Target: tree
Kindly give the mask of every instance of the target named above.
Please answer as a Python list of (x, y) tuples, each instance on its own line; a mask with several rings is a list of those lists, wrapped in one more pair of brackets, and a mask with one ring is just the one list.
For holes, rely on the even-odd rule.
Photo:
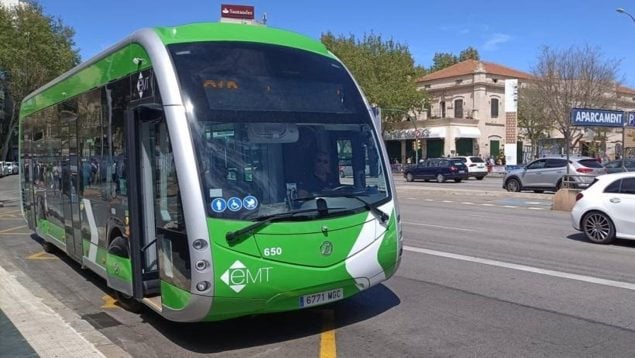
[(433, 60), (433, 64), (431, 68), (430, 67), (430, 72), (435, 72), (451, 66), (458, 63), (458, 58), (454, 55), (450, 53), (435, 53)]
[(474, 48), (470, 46), (460, 52), (459, 58), (459, 62), (461, 62), (469, 59), (476, 60), (480, 60), (480, 57), (478, 51)]
[(532, 71), (537, 95), (546, 115), (553, 123), (555, 128), (564, 136), (567, 153), (577, 145), (583, 134), (582, 128), (570, 125), (570, 110), (577, 107), (582, 108), (611, 108), (615, 100), (614, 95), (618, 83), (616, 79), (620, 62), (616, 60), (604, 60), (599, 49), (594, 47), (585, 46), (583, 47), (572, 47), (568, 49), (559, 51), (547, 47), (543, 48), (538, 58), (538, 63)]
[(407, 47), (391, 40), (384, 41), (381, 36), (373, 34), (365, 35), (362, 40), (357, 40), (352, 34), (348, 37), (336, 37), (329, 32), (321, 35), (321, 40), (327, 48), (337, 56), (349, 69), (365, 93), (370, 103), (377, 104), (380, 108), (389, 109), (401, 109), (401, 111), (382, 111), (382, 118), (385, 124), (382, 128), (390, 127), (390, 124), (403, 120), (405, 114), (412, 111), (418, 112), (422, 109), (426, 94), (417, 90), (415, 80), (424, 74), (423, 68), (415, 66), (413, 58)]
[(72, 28), (63, 25), (62, 20), (44, 15), (41, 7), (36, 3), (28, 3), (9, 8), (0, 6), (0, 65), (3, 75), (0, 79), (0, 85), (8, 94), (8, 107), (6, 111), (9, 117), (0, 124), (0, 142), (1, 146), (0, 159), (4, 160), (7, 155), (13, 134), (17, 132), (17, 127), (20, 103), (28, 94), (79, 63), (79, 56), (73, 40), (74, 32)]
[(519, 89), (518, 110), (518, 126), (523, 136), (531, 142), (535, 150), (534, 155), (539, 157), (539, 145), (540, 141), (548, 137), (549, 132), (555, 127), (546, 112), (539, 93), (536, 88), (529, 83)]
[(460, 52), (460, 54), (458, 57), (450, 53), (439, 52), (434, 54), (432, 67), (430, 68), (430, 72), (435, 72), (451, 66), (463, 61), (470, 59), (475, 60), (480, 60), (480, 56), (477, 50), (470, 46)]

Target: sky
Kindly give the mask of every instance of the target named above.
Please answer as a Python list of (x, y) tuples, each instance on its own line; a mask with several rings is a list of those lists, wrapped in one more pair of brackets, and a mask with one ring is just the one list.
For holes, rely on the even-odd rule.
[(471, 46), (477, 49), (482, 60), (528, 72), (536, 65), (540, 49), (545, 46), (558, 50), (589, 45), (599, 48), (604, 60), (620, 60), (618, 77), (625, 86), (635, 89), (635, 21), (628, 16), (617, 12), (616, 8), (623, 8), (635, 17), (635, 0), (550, 0), (517, 1), (501, 0), (484, 1), (448, 0), (407, 1), (403, 0), (382, 1), (376, 0), (357, 1), (335, 0), (305, 1), (275, 0), (224, 1), (202, 0), (113, 0), (105, 1), (83, 0), (38, 0), (47, 15), (57, 17), (76, 31), (75, 41), (83, 62), (140, 28), (178, 25), (195, 22), (219, 21), (221, 4), (251, 5), (255, 7), (255, 17), (260, 20), (266, 12), (267, 26), (294, 31), (316, 39), (324, 32), (359, 38), (372, 33), (408, 46), (416, 64), (429, 68), (435, 53), (445, 52), (457, 55), (464, 49)]

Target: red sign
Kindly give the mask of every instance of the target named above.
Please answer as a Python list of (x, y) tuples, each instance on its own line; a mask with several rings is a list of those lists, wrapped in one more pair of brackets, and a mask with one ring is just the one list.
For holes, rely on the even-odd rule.
[(221, 17), (224, 18), (241, 19), (254, 20), (254, 6), (233, 5), (223, 4), (221, 6)]

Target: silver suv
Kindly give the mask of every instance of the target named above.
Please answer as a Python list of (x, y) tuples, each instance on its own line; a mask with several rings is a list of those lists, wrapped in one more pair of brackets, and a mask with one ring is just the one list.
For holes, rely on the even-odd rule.
[(568, 162), (569, 172), (567, 177), (567, 159), (562, 157), (547, 157), (535, 160), (523, 168), (512, 170), (506, 173), (503, 182), (503, 188), (511, 192), (518, 192), (522, 190), (532, 190), (537, 193), (541, 193), (545, 191), (556, 191), (568, 184), (573, 187), (582, 188), (587, 187), (596, 175), (606, 174), (606, 169), (596, 159), (589, 157), (570, 157)]

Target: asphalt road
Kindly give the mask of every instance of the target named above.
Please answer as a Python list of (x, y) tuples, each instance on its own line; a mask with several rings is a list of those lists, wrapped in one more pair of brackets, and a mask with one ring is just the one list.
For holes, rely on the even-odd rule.
[(115, 344), (134, 356), (153, 357), (206, 355), (235, 357), (326, 356), (334, 353), (340, 357), (411, 357), (434, 356), (475, 357), (580, 357), (593, 356), (632, 357), (635, 346), (635, 309), (630, 304), (635, 298), (635, 242), (618, 240), (614, 246), (592, 245), (570, 227), (569, 213), (549, 210), (553, 194), (507, 193), (501, 189), (499, 177), (461, 183), (397, 183), (406, 246), (402, 264), (396, 275), (388, 281), (348, 300), (322, 307), (280, 314), (258, 316), (217, 323), (179, 324), (166, 321), (149, 311), (134, 315), (114, 305), (104, 282), (62, 255), (43, 255), (37, 238), (24, 233), (10, 198), (17, 195), (17, 180), (1, 178), (0, 196), (7, 204), (0, 211), (0, 266), (19, 270), (68, 309), (84, 319)]

